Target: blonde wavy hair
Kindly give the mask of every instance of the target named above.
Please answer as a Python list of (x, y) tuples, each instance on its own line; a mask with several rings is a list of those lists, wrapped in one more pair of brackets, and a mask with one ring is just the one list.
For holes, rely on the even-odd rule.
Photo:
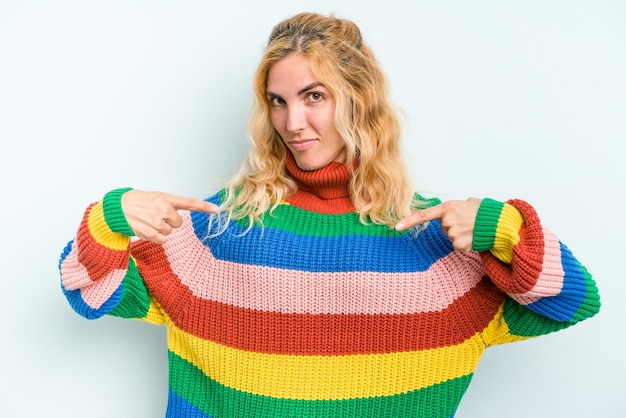
[(239, 171), (227, 185), (221, 207), (228, 221), (248, 218), (251, 226), (267, 211), (271, 212), (288, 196), (296, 191), (296, 185), (285, 171), (286, 147), (270, 120), (270, 108), (266, 93), (268, 71), (275, 63), (291, 54), (298, 54), (306, 58), (314, 75), (332, 94), (336, 102), (335, 120), (336, 128), (346, 142), (348, 166), (355, 167), (349, 187), (350, 196), (363, 224), (372, 223), (393, 226), (414, 209), (420, 207), (420, 201), (415, 199), (414, 192), (399, 145), (401, 134), (400, 122), (389, 97), (387, 79), (373, 53), (363, 40), (358, 26), (349, 20), (311, 13), (301, 13), (279, 23), (273, 28), (262, 58), (254, 77), (254, 101), (249, 120), (248, 137), (250, 144), (249, 156)]

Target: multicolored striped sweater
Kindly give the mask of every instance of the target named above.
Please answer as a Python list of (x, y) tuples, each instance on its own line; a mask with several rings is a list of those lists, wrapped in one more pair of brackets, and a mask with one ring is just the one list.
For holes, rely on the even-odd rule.
[[(315, 173), (300, 172), (292, 163), (288, 167), (300, 190), (245, 234), (247, 225), (233, 221), (222, 234), (209, 239), (209, 214), (182, 212), (184, 223), (169, 236), (164, 246), (133, 239), (120, 207), (123, 190), (113, 191), (87, 209), (75, 239), (65, 248), (60, 261), (62, 288), (73, 309), (88, 319), (112, 315), (166, 325), (168, 331), (169, 385), (168, 417), (330, 417), (334, 418), (453, 417), (484, 350), (491, 345), (520, 340), (558, 330), (594, 315), (601, 305), (595, 284), (585, 269), (553, 234), (541, 226), (533, 207), (517, 199), (506, 203), (483, 199), (476, 221), (473, 252), (455, 252), (436, 220), (420, 233), (400, 233), (385, 226), (361, 224), (347, 194), (348, 170), (337, 162)], [(218, 204), (223, 194), (218, 193), (208, 200)]]

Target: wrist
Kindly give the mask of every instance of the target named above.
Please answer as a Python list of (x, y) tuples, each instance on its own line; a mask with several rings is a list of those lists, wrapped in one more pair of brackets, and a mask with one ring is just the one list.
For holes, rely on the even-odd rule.
[(472, 249), (479, 252), (487, 251), (493, 248), (495, 243), (499, 220), (504, 206), (504, 203), (488, 198), (482, 199), (482, 201), (477, 214), (474, 229), (472, 245)]
[(489, 251), (500, 260), (509, 263), (512, 259), (513, 249), (520, 239), (519, 232), (524, 222), (524, 218), (518, 209), (509, 203), (504, 203), (489, 199), (485, 199), (481, 205), (477, 218), (474, 233), (473, 249), (477, 251)]
[(121, 200), (124, 193), (133, 189), (128, 187), (113, 190), (107, 193), (102, 200), (103, 212), (105, 221), (109, 227), (113, 232), (120, 233), (129, 236), (133, 236), (134, 234), (125, 217), (122, 207)]

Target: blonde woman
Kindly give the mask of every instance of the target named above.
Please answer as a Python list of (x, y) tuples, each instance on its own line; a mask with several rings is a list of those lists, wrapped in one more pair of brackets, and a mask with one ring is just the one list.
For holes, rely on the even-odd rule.
[(385, 76), (354, 22), (305, 12), (279, 23), (272, 32), (254, 80), (255, 103), (250, 117), (250, 156), (226, 188), (205, 201), (163, 193), (118, 188), (87, 208), (76, 237), (64, 250), (60, 264), (63, 291), (75, 311), (88, 318), (114, 315), (168, 326), (169, 380), (168, 417), (452, 417), (486, 347), (557, 331), (596, 314), (600, 306), (597, 288), (584, 267), (539, 220), (531, 205), (519, 200), (500, 202), (489, 199), (440, 202), (415, 196), (399, 147), (400, 125), (389, 100)]

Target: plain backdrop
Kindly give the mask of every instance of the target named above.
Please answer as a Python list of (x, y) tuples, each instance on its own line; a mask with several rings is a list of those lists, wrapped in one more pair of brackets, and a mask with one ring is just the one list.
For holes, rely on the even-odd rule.
[(299, 11), (330, 13), (356, 21), (388, 74), (394, 100), (403, 111), (406, 124), (404, 146), (418, 190), (445, 200), (487, 196), (497, 199), (520, 198), (532, 202), (545, 223), (593, 273), (601, 292), (603, 308), (597, 317), (560, 333), (488, 350), (458, 411), (458, 417), (626, 417), (626, 347), (622, 317), (626, 314), (624, 264), (626, 170), (624, 164), (626, 133), (626, 2), (601, 0), (345, 1), (181, 1), (149, 0), (70, 1), (0, 0), (0, 220), (2, 224), (0, 300), (0, 417), (163, 417), (167, 392), (166, 340), (164, 328), (112, 318), (89, 322), (72, 312), (61, 293), (57, 265), (61, 249), (73, 237), (85, 207), (113, 188), (128, 186), (206, 198), (238, 169), (247, 149), (245, 126), (251, 100), (251, 77), (272, 26)]

